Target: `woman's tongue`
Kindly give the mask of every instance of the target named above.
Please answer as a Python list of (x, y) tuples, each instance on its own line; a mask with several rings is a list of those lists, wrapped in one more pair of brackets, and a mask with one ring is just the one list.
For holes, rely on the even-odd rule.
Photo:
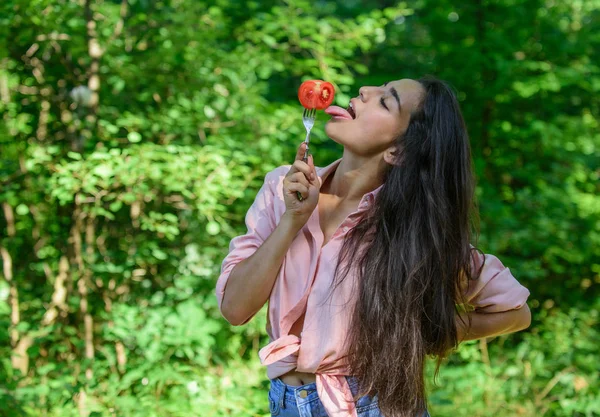
[(329, 106), (326, 110), (325, 108), (325, 113), (335, 117), (338, 117), (346, 119), (353, 120), (353, 119), (349, 112), (346, 110), (338, 106)]

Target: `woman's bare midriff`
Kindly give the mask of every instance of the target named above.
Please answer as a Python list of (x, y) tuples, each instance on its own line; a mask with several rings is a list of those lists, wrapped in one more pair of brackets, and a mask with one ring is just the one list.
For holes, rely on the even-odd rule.
[(311, 383), (316, 381), (316, 375), (312, 373), (299, 372), (295, 370), (292, 370), (283, 375), (279, 377), (285, 384), (293, 386), (299, 386)]

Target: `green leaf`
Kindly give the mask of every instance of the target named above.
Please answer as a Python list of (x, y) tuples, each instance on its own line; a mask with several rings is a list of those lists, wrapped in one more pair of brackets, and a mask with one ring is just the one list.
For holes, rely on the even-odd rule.
[(129, 132), (127, 136), (128, 140), (132, 143), (137, 143), (141, 141), (142, 140), (142, 136), (140, 133), (133, 131), (135, 132)]
[(211, 235), (216, 235), (220, 232), (221, 228), (219, 224), (219, 223), (212, 221), (207, 223), (206, 229), (207, 233)]

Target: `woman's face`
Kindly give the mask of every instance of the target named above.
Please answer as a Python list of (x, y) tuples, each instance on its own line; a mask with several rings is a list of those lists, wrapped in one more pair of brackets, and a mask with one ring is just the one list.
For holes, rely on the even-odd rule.
[(350, 100), (349, 115), (340, 110), (328, 112), (335, 115), (326, 123), (325, 132), (330, 138), (339, 143), (356, 155), (369, 156), (382, 152), (394, 144), (397, 138), (407, 130), (411, 113), (416, 109), (423, 94), (424, 90), (420, 83), (411, 79), (404, 79), (396, 81), (389, 82), (380, 87), (372, 86), (364, 86), (359, 89), (359, 97)]

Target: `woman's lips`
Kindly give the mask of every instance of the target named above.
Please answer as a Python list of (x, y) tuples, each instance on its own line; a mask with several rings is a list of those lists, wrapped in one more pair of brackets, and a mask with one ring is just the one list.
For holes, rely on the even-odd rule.
[(325, 108), (325, 113), (335, 117), (340, 118), (351, 120), (353, 120), (352, 116), (347, 110), (342, 108), (338, 106), (329, 106), (326, 110)]

